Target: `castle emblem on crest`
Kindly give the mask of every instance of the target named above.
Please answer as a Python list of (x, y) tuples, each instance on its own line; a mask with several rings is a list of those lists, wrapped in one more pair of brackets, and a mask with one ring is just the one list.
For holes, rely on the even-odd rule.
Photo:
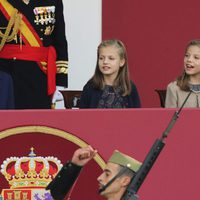
[(61, 161), (54, 157), (48, 157), (36, 156), (32, 147), (29, 156), (17, 157), (11, 157), (6, 159), (1, 166), (1, 172), (4, 176), (7, 181), (8, 181), (10, 188), (2, 190), (2, 196), (3, 200), (53, 200), (50, 194), (50, 192), (45, 190), (46, 186), (51, 182), (58, 172), (62, 167)]

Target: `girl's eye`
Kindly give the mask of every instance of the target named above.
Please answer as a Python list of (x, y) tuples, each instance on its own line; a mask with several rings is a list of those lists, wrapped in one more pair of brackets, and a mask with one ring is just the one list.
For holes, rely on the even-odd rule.
[(195, 55), (195, 59), (199, 60), (200, 58), (196, 56)]
[(189, 55), (187, 54), (185, 54), (185, 57), (189, 57)]

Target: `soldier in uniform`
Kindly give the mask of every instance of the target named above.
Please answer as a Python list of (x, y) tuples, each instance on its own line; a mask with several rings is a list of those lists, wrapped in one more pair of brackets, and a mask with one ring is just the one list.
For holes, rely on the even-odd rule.
[[(123, 196), (132, 178), (139, 169), (142, 163), (127, 155), (115, 150), (109, 159), (105, 168), (103, 172), (97, 179), (99, 183), (99, 194), (103, 196), (108, 200), (119, 200), (123, 199)], [(86, 164), (95, 156), (96, 152), (91, 146), (87, 146), (89, 147), (79, 149), (75, 151), (71, 161), (67, 162), (60, 171), (52, 182), (48, 185), (46, 189), (50, 189), (52, 197), (56, 200), (63, 200), (70, 189), (74, 183), (80, 172), (83, 166)]]
[(16, 109), (47, 109), (51, 107), (52, 96), (57, 94), (56, 86), (60, 86), (67, 87), (67, 78), (68, 56), (67, 42), (65, 34), (65, 26), (63, 14), (63, 5), (62, 0), (47, 0), (43, 1), (25, 0), (0, 0), (0, 70), (4, 71), (10, 74), (13, 78), (15, 101), (15, 105)]

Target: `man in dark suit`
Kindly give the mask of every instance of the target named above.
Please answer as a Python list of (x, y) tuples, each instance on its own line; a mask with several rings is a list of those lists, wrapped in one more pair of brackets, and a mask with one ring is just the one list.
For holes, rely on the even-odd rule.
[(12, 79), (10, 75), (1, 71), (0, 72), (0, 109), (14, 109), (14, 99), (13, 88), (13, 84)]

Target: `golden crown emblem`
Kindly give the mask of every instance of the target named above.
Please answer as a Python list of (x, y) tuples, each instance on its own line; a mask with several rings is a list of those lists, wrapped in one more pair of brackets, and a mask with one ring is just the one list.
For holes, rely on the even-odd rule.
[(30, 188), (44, 188), (51, 182), (58, 172), (62, 167), (61, 161), (56, 158), (51, 156), (47, 157), (37, 156), (34, 152), (34, 148), (31, 148), (31, 151), (27, 157), (11, 157), (6, 159), (1, 166), (1, 172), (9, 183), (11, 189)]

